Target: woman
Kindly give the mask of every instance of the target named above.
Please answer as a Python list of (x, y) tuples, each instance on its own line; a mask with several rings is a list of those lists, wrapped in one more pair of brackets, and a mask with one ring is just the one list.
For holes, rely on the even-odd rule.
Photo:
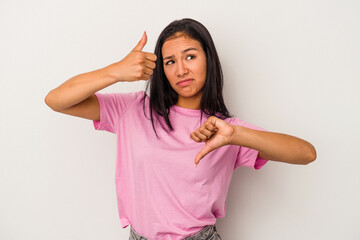
[[(226, 197), (232, 174), (237, 167), (244, 166), (260, 169), (269, 160), (278, 161), (295, 164), (308, 164), (316, 159), (316, 149), (307, 141), (285, 134), (269, 132), (259, 127), (243, 121), (236, 117), (231, 117), (223, 101), (222, 92), (223, 80), (220, 62), (212, 39), (207, 29), (199, 22), (189, 18), (174, 21), (165, 28), (160, 35), (155, 48), (155, 54), (141, 51), (147, 42), (146, 32), (132, 51), (122, 60), (95, 71), (75, 76), (50, 92), (44, 101), (55, 111), (92, 120), (96, 130), (104, 130), (117, 134), (116, 188), (120, 220), (123, 228), (130, 226), (130, 239), (221, 239), (215, 227), (216, 218), (225, 217)], [(97, 91), (118, 82), (148, 80), (145, 91), (126, 93), (98, 93)], [(150, 85), (150, 98), (146, 93)]]

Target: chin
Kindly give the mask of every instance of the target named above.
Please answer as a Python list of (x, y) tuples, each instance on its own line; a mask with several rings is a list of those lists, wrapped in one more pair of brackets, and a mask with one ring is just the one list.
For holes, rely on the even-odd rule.
[(197, 96), (201, 93), (197, 92), (197, 93), (190, 92), (184, 93), (182, 92), (177, 94), (181, 96), (184, 98), (196, 97)]

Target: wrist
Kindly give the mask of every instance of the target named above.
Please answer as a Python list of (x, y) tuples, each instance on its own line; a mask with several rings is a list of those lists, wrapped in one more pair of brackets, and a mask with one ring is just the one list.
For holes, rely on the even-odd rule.
[(107, 66), (101, 69), (101, 70), (108, 79), (114, 83), (112, 84), (122, 81), (122, 77), (119, 71), (115, 71), (114, 69), (116, 69), (114, 65), (115, 64), (111, 64)]
[(233, 145), (240, 145), (242, 137), (241, 135), (242, 135), (244, 128), (242, 126), (238, 125), (233, 125), (234, 129), (233, 133), (230, 138), (230, 144)]

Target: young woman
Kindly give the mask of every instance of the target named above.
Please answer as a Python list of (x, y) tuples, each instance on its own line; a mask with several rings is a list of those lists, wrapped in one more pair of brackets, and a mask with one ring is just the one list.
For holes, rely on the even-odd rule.
[[(227, 192), (234, 170), (243, 165), (259, 170), (269, 160), (295, 164), (308, 164), (316, 159), (316, 149), (308, 142), (293, 136), (267, 131), (230, 115), (225, 105), (222, 94), (223, 80), (220, 62), (212, 39), (207, 29), (200, 22), (187, 18), (171, 22), (160, 34), (155, 49), (155, 54), (141, 51), (147, 42), (146, 32), (132, 51), (122, 60), (97, 70), (75, 76), (49, 92), (44, 102), (55, 111), (92, 120), (95, 129), (109, 131), (117, 135), (116, 188), (120, 221), (124, 228), (130, 225), (130, 239), (221, 239), (216, 230), (216, 218), (221, 218), (225, 216)], [(148, 80), (145, 91), (125, 93), (97, 93), (102, 89), (118, 82)], [(147, 94), (150, 85), (150, 95)]]

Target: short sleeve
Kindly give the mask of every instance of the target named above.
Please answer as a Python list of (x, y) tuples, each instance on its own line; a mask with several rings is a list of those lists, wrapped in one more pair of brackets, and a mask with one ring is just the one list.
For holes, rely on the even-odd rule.
[(131, 106), (134, 103), (139, 99), (140, 95), (144, 94), (144, 91), (138, 91), (140, 92), (120, 93), (102, 93), (96, 92), (95, 94), (98, 100), (100, 109), (100, 121), (93, 120), (93, 125), (96, 130), (104, 130), (112, 133), (116, 132), (118, 127), (118, 123), (122, 117)]
[[(262, 168), (267, 162), (268, 161), (267, 159), (263, 159), (258, 156), (259, 151), (257, 150), (241, 146), (239, 146), (239, 151), (237, 155), (237, 158), (235, 163), (234, 170), (241, 166), (245, 166), (250, 167), (257, 170)], [(238, 125), (255, 130), (266, 131), (268, 131), (258, 126), (239, 120), (239, 124)]]

